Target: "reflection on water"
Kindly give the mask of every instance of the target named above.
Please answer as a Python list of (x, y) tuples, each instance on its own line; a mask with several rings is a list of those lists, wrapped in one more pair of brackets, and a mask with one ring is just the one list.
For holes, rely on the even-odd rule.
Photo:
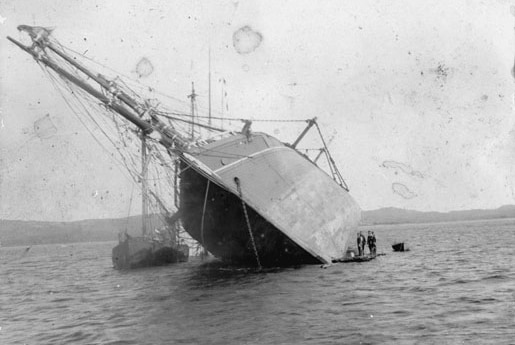
[[(22, 247), (0, 248), (0, 344), (171, 344), (276, 344), (389, 343), (402, 344), (425, 343), (484, 343), (509, 344), (515, 337), (515, 261), (513, 253), (515, 246), (515, 220), (373, 227), (378, 239), (378, 251), (388, 254), (369, 262), (336, 264), (325, 269), (318, 265), (260, 271), (228, 266), (219, 262), (202, 262), (198, 258), (178, 265), (120, 272), (112, 269), (110, 254), (113, 243), (97, 243)], [(411, 252), (393, 253), (390, 246), (396, 240), (408, 241)]]

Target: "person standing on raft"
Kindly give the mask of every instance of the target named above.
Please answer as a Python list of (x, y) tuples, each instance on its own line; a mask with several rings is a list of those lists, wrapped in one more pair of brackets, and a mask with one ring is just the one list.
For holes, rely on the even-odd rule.
[(369, 250), (371, 256), (375, 256), (376, 254), (376, 240), (375, 235), (372, 231), (368, 231), (368, 239), (367, 239)]
[(366, 243), (366, 239), (362, 233), (361, 231), (357, 233), (357, 240), (358, 256), (363, 256), (364, 254), (364, 250)]

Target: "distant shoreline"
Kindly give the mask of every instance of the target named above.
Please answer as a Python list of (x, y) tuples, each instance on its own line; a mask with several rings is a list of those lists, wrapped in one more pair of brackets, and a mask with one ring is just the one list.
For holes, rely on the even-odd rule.
[(515, 222), (515, 217), (502, 217), (500, 218), (491, 218), (475, 219), (453, 220), (446, 220), (426, 222), (419, 222), (397, 223), (383, 223), (365, 224), (363, 223), (359, 224), (359, 228), (370, 227), (382, 226), (386, 226), (403, 225), (401, 226), (410, 225), (430, 225), (435, 224), (458, 223), (466, 223), (481, 222), (496, 221), (507, 220), (511, 220)]
[[(125, 218), (103, 219), (91, 219), (68, 222), (34, 221), (6, 220), (0, 220), (0, 242), (3, 247), (24, 246), (43, 244), (64, 244), (88, 242), (96, 242), (117, 241), (119, 232), (125, 231), (134, 236), (138, 236), (141, 232), (141, 215)], [(481, 221), (504, 220), (515, 219), (515, 205), (507, 205), (491, 210), (473, 210), (444, 212), (425, 212), (394, 208), (382, 208), (377, 210), (363, 211), (360, 227), (403, 225), (411, 225)], [(159, 227), (160, 218), (153, 214), (155, 227)]]
[(362, 225), (383, 225), (406, 224), (434, 223), (478, 220), (501, 219), (506, 219), (515, 218), (515, 205), (507, 205), (494, 209), (490, 209), (486, 210), (480, 209), (458, 211), (442, 212), (426, 212), (402, 209), (394, 208), (384, 208), (368, 211), (362, 211)]

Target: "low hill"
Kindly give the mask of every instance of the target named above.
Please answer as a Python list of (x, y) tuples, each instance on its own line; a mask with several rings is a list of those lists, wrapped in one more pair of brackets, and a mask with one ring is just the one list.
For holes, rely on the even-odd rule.
[[(118, 233), (127, 229), (128, 233), (134, 236), (141, 234), (142, 224), (141, 216), (134, 216), (129, 218), (117, 219), (97, 219), (68, 222), (21, 221), (17, 220), (0, 220), (0, 241), (3, 246), (30, 245), (36, 244), (67, 243), (97, 241), (118, 241)], [(162, 225), (155, 215), (151, 219), (153, 224), (158, 228)]]
[(508, 218), (515, 218), (515, 205), (506, 205), (495, 209), (486, 210), (481, 209), (445, 212), (425, 212), (394, 208), (384, 208), (368, 211), (362, 211), (362, 225), (387, 224), (418, 223), (427, 223), (440, 222), (495, 219)]

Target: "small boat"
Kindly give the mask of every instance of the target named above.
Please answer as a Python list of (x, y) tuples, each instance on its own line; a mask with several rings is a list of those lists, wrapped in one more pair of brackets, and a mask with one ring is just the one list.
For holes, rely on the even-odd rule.
[(408, 247), (407, 246), (404, 242), (397, 242), (392, 245), (393, 251), (398, 252), (402, 252), (409, 251)]
[(142, 145), (141, 149), (142, 157), (142, 170), (140, 174), (140, 178), (142, 183), (142, 232), (141, 236), (130, 236), (127, 232), (119, 233), (119, 242), (112, 250), (112, 258), (113, 268), (121, 270), (155, 266), (159, 266), (188, 261), (189, 255), (189, 246), (179, 239), (179, 225), (181, 213), (179, 209), (173, 216), (165, 207), (161, 207), (161, 211), (167, 214), (153, 215), (162, 218), (160, 229), (154, 228), (153, 232), (150, 227), (154, 224), (149, 214), (149, 207), (152, 199), (150, 198), (151, 194), (148, 185), (148, 161), (147, 156), (149, 151), (145, 139), (142, 139)]
[(126, 234), (126, 238), (113, 248), (112, 253), (112, 261), (115, 269), (129, 269), (153, 266), (161, 266), (173, 263), (182, 262), (187, 262), (189, 255), (189, 246), (182, 244), (176, 245), (164, 242), (154, 241), (150, 241), (146, 238), (142, 237), (132, 237)]

